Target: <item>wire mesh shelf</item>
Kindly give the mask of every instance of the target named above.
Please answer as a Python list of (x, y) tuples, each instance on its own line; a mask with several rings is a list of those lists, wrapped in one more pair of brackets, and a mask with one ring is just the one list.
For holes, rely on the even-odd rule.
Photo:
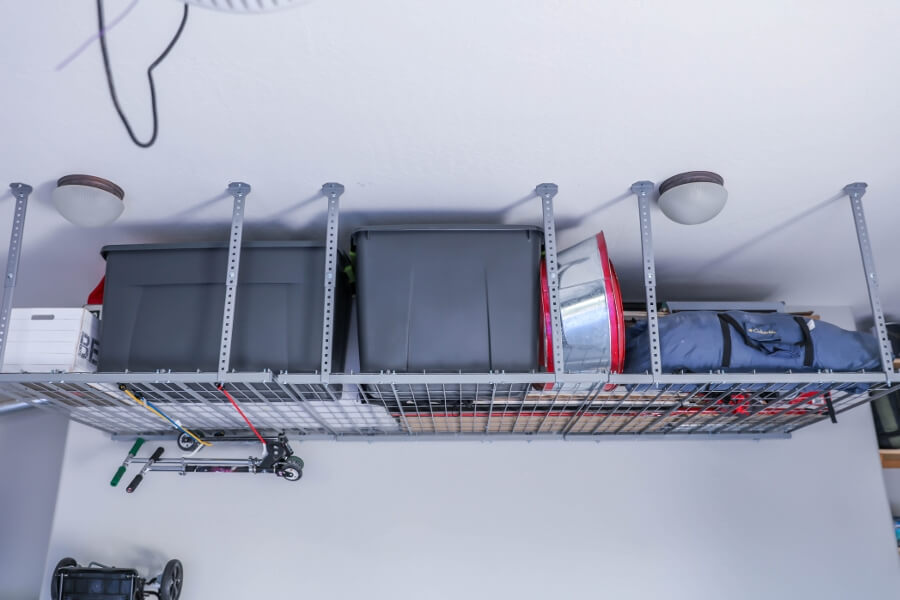
[[(260, 430), (273, 434), (282, 431), (308, 438), (361, 439), (387, 438), (502, 437), (540, 436), (569, 439), (594, 439), (601, 436), (734, 435), (754, 437), (779, 437), (900, 389), (900, 383), (844, 381), (823, 382), (610, 384), (605, 377), (573, 383), (460, 383), (466, 376), (444, 377), (445, 383), (407, 383), (408, 376), (344, 376), (358, 383), (291, 383), (292, 375), (260, 377), (240, 382), (235, 375), (225, 387)], [(72, 376), (54, 381), (13, 381), (23, 376), (0, 375), (0, 394), (66, 411), (73, 420), (117, 435), (172, 435), (171, 425), (124, 393), (109, 374)], [(156, 375), (130, 376), (129, 390), (185, 427), (212, 436), (243, 431), (245, 425), (211, 377), (183, 375), (178, 381)]]
[[(900, 389), (900, 376), (894, 369), (861, 200), (866, 184), (854, 183), (843, 188), (850, 200), (880, 352), (881, 372), (723, 373), (663, 374), (656, 306), (656, 289), (649, 202), (653, 184), (643, 180), (631, 186), (638, 202), (652, 370), (647, 374), (567, 373), (564, 352), (558, 350), (553, 354), (554, 373), (393, 373), (361, 374), (331, 373), (339, 201), (345, 187), (327, 182), (321, 190), (328, 201), (325, 272), (326, 280), (321, 371), (307, 374), (235, 373), (229, 369), (232, 296), (222, 297), (225, 308), (217, 373), (78, 373), (0, 374), (0, 401), (12, 400), (63, 411), (76, 421), (120, 436), (174, 435), (175, 425), (211, 436), (248, 433), (247, 424), (219, 386), (223, 386), (257, 428), (271, 435), (282, 431), (309, 439), (438, 439), (455, 438), (595, 440), (613, 438), (780, 437)], [(562, 338), (558, 290), (553, 199), (557, 192), (556, 184), (540, 184), (534, 192), (541, 199), (553, 340)], [(30, 185), (11, 184), (17, 201), (0, 316), (0, 360), (4, 351)], [(228, 185), (234, 200), (228, 281), (238, 281), (241, 231), (248, 184), (237, 182)]]

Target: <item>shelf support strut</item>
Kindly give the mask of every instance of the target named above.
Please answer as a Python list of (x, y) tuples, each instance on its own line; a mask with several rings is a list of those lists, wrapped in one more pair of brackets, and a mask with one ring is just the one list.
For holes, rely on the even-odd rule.
[(858, 243), (867, 286), (868, 294), (877, 336), (881, 363), (888, 382), (892, 380), (893, 370), (893, 363), (892, 350), (887, 331), (884, 315), (879, 293), (879, 289), (873, 255), (862, 204), (862, 198), (866, 191), (867, 183), (856, 182), (844, 186), (843, 191), (849, 196)]
[(233, 198), (233, 211), (226, 277), (226, 289), (220, 345), (220, 354), (218, 366), (218, 376), (220, 383), (224, 383), (225, 377), (229, 370), (230, 364), (230, 356), (239, 271), (244, 212), (246, 197), (251, 192), (251, 185), (241, 182), (231, 182), (228, 187), (228, 192)]
[(9, 248), (2, 303), (0, 307), (0, 371), (4, 363), (5, 353), (10, 323), (12, 305), (18, 270), (27, 205), (29, 196), (33, 190), (32, 186), (22, 183), (10, 183), (10, 189), (16, 201)]
[(541, 199), (543, 219), (544, 245), (550, 305), (554, 373), (557, 378), (564, 373), (564, 347), (559, 300), (559, 284), (555, 225), (553, 209), (553, 199), (558, 191), (558, 186), (553, 183), (543, 183), (536, 186), (535, 191)]
[(327, 197), (328, 203), (326, 238), (326, 260), (325, 264), (323, 324), (321, 362), (321, 379), (324, 384), (328, 382), (332, 367), (334, 311), (335, 301), (335, 288), (338, 275), (338, 247), (339, 205), (341, 196), (346, 188), (340, 183), (329, 182), (322, 185), (322, 192)]
[(631, 186), (631, 190), (638, 198), (642, 257), (643, 261), (643, 276), (645, 292), (650, 346), (651, 367), (654, 380), (661, 375), (661, 363), (660, 340), (657, 309), (655, 264), (653, 248), (650, 208), (650, 195), (655, 187), (652, 181), (638, 181)]

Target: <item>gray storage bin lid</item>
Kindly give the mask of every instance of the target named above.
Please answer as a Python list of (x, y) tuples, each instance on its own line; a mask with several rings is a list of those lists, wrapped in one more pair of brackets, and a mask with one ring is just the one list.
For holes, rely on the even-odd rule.
[(352, 234), (353, 238), (362, 233), (373, 232), (399, 233), (408, 232), (450, 232), (481, 231), (498, 232), (522, 231), (543, 233), (543, 229), (537, 226), (525, 225), (468, 224), (407, 224), (405, 225), (381, 225), (360, 227), (354, 230)]
[[(220, 249), (229, 247), (229, 243), (224, 241), (220, 242), (197, 242), (175, 243), (107, 245), (101, 249), (101, 255), (104, 259), (110, 252), (156, 251), (177, 250)], [(242, 248), (321, 248), (326, 247), (321, 242), (311, 241), (252, 241), (242, 243)]]

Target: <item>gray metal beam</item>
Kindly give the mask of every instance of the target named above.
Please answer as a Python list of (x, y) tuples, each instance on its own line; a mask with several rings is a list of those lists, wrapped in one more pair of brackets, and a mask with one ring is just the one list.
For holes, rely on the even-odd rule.
[(659, 383), (664, 384), (708, 384), (712, 386), (738, 384), (795, 383), (825, 384), (832, 383), (884, 383), (884, 377), (882, 373), (870, 372), (866, 373), (830, 372), (818, 372), (814, 373), (724, 373), (664, 374), (655, 378), (651, 375), (621, 374), (611, 374), (608, 381), (612, 384), (623, 385)]
[[(269, 371), (252, 373), (227, 373), (222, 380), (217, 373), (171, 372), (147, 373), (0, 373), (0, 385), (20, 383), (135, 383), (269, 383), (275, 381), (281, 384), (309, 385), (322, 383), (318, 374), (273, 374)], [(688, 384), (722, 386), (741, 384), (791, 383), (827, 384), (832, 383), (884, 383), (884, 376), (881, 372), (855, 373), (822, 372), (818, 373), (755, 373), (665, 374), (656, 379), (657, 384)], [(378, 374), (331, 374), (330, 384), (396, 384), (400, 385), (431, 384), (459, 385), (472, 384), (537, 384), (554, 382), (554, 373), (486, 373), (458, 374), (382, 373)], [(571, 374), (560, 378), (562, 383), (581, 384), (652, 385), (655, 378), (645, 374)]]
[[(786, 440), (791, 438), (791, 433), (769, 433), (723, 434), (632, 434), (628, 433), (612, 435), (570, 434), (566, 436), (559, 434), (530, 434), (496, 433), (486, 435), (482, 433), (443, 433), (419, 435), (413, 435), (405, 433), (390, 433), (369, 435), (343, 434), (334, 435), (324, 434), (311, 434), (297, 436), (294, 441), (376, 442), (451, 441), (489, 443), (498, 442), (587, 442), (598, 443), (620, 441), (669, 441), (702, 440), (744, 441)], [(149, 439), (174, 439), (175, 434), (113, 434), (112, 439), (119, 441), (132, 441), (138, 437)]]
[(126, 373), (8, 373), (0, 374), (0, 385), (20, 383), (73, 384), (90, 384), (99, 383), (116, 384), (120, 383), (131, 384), (190, 383), (204, 383), (208, 384), (223, 383), (268, 383), (273, 381), (273, 376), (271, 372), (248, 373), (229, 373), (225, 375), (224, 379), (220, 379), (218, 373), (178, 373), (172, 372), (150, 373)]

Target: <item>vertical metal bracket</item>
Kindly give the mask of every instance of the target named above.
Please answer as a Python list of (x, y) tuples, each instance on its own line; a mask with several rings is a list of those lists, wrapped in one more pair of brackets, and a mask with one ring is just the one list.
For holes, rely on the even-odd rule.
[(327, 197), (328, 203), (326, 234), (326, 251), (324, 289), (323, 325), (322, 340), (321, 365), (321, 379), (324, 384), (328, 382), (332, 366), (332, 356), (335, 291), (336, 280), (338, 276), (338, 264), (337, 255), (340, 196), (345, 192), (345, 187), (339, 183), (330, 182), (322, 185), (322, 192)]
[(220, 383), (224, 383), (225, 375), (229, 372), (232, 336), (239, 272), (244, 213), (246, 197), (251, 192), (251, 185), (241, 182), (233, 182), (228, 185), (228, 192), (233, 198), (233, 210), (226, 276), (226, 289), (220, 345), (220, 354), (218, 366), (218, 376)]
[(10, 189), (16, 200), (15, 209), (9, 247), (6, 273), (4, 279), (4, 290), (2, 302), (0, 309), (0, 370), (4, 363), (14, 292), (17, 278), (23, 233), (28, 199), (33, 190), (32, 186), (22, 183), (10, 183)]
[(543, 217), (544, 245), (550, 305), (554, 370), (555, 376), (564, 375), (564, 347), (559, 300), (559, 283), (555, 223), (553, 209), (553, 199), (558, 192), (558, 185), (551, 183), (543, 183), (536, 186), (535, 191), (541, 199)]
[(638, 198), (640, 225), (641, 244), (643, 264), (643, 273), (648, 321), (648, 329), (650, 341), (650, 351), (652, 374), (655, 380), (657, 376), (661, 375), (661, 362), (660, 341), (657, 308), (656, 285), (655, 262), (653, 248), (650, 208), (650, 195), (655, 187), (654, 183), (649, 181), (638, 181), (631, 186), (631, 190)]
[(880, 299), (878, 283), (872, 250), (862, 204), (862, 198), (866, 191), (867, 183), (856, 182), (844, 186), (843, 191), (849, 196), (860, 253), (865, 275), (869, 299), (876, 330), (882, 367), (889, 383), (893, 373), (893, 358), (891, 345), (888, 337), (883, 310)]

